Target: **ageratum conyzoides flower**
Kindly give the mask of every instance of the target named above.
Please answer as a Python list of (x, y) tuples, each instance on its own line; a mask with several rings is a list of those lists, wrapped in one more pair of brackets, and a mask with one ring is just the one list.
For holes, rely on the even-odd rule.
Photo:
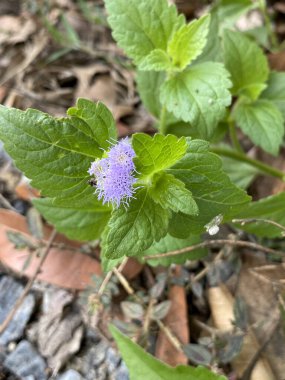
[(120, 204), (128, 205), (129, 201), (133, 197), (134, 191), (133, 185), (138, 180), (134, 177), (135, 167), (133, 160), (135, 153), (127, 137), (111, 147), (106, 157), (97, 160), (92, 163), (88, 173), (95, 179), (91, 182), (95, 189), (95, 194), (97, 194), (99, 200), (103, 199), (103, 204), (110, 203), (115, 207), (119, 207)]

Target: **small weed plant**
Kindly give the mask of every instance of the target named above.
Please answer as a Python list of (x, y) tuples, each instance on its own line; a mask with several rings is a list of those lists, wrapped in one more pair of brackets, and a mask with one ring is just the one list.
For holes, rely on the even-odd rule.
[[(33, 109), (24, 111), (0, 106), (0, 137), (15, 163), (41, 192), (42, 198), (33, 200), (34, 205), (57, 230), (74, 239), (86, 241), (100, 239), (102, 263), (105, 271), (109, 271), (129, 256), (155, 264), (168, 265), (198, 258), (205, 254), (202, 250), (154, 259), (154, 255), (199, 243), (204, 232), (215, 233), (218, 229), (213, 220), (228, 224), (235, 218), (262, 218), (285, 224), (285, 192), (254, 202), (245, 190), (256, 174), (261, 173), (284, 180), (284, 173), (248, 156), (239, 142), (237, 135), (240, 129), (249, 142), (276, 157), (283, 143), (285, 108), (285, 73), (270, 71), (267, 59), (261, 47), (258, 33), (241, 33), (233, 27), (236, 17), (258, 5), (249, 1), (220, 1), (209, 13), (189, 23), (167, 0), (105, 0), (108, 19), (114, 38), (136, 67), (136, 78), (138, 91), (145, 107), (156, 120), (157, 134), (136, 133), (118, 141), (114, 117), (105, 105), (80, 98), (75, 105), (67, 110), (67, 116), (59, 119)], [(114, 328), (112, 332), (129, 367), (132, 379), (215, 380), (224, 378), (203, 367), (181, 366), (170, 368), (149, 355)], [(272, 238), (280, 236), (280, 231), (276, 226), (257, 223), (239, 226), (258, 236)], [(265, 39), (270, 45), (272, 35), (266, 33)]]

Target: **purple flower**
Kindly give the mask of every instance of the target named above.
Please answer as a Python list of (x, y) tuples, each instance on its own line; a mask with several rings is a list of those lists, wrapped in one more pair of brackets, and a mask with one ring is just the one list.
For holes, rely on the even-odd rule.
[(135, 153), (129, 142), (128, 138), (122, 140), (111, 148), (106, 158), (98, 159), (92, 163), (88, 171), (89, 175), (94, 176), (95, 182), (94, 188), (96, 188), (95, 192), (97, 195), (99, 200), (103, 198), (103, 204), (110, 203), (117, 208), (122, 203), (128, 205), (129, 200), (133, 197), (134, 190), (133, 185), (137, 180), (134, 176), (135, 167), (133, 160)]

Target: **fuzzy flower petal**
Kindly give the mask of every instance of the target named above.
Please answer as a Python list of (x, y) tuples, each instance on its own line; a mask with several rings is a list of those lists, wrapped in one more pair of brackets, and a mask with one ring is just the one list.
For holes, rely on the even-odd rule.
[(99, 200), (103, 199), (103, 204), (110, 203), (115, 207), (119, 207), (121, 203), (128, 205), (129, 200), (133, 197), (134, 190), (133, 186), (137, 180), (134, 176), (135, 167), (133, 160), (135, 153), (127, 138), (122, 140), (111, 148), (106, 158), (99, 159), (93, 162), (88, 172), (92, 176), (94, 176), (95, 182), (95, 192), (97, 195)]

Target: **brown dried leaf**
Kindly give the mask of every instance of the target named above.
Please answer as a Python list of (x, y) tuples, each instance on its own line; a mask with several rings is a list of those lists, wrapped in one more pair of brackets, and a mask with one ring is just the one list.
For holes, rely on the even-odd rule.
[(40, 196), (40, 192), (37, 190), (31, 187), (26, 181), (22, 180), (17, 186), (16, 185), (15, 192), (18, 198), (23, 199), (21, 200), (31, 201), (32, 198), (38, 197)]
[[(271, 327), (279, 317), (280, 314), (278, 298), (278, 293), (284, 291), (284, 282), (285, 278), (284, 263), (273, 265), (262, 265), (257, 267), (258, 263), (256, 261), (249, 264), (247, 259), (244, 263), (244, 267), (240, 274), (240, 278), (238, 286), (237, 293), (246, 301), (249, 318), (251, 322), (255, 327), (254, 333), (260, 342), (263, 342)], [(285, 371), (285, 333), (281, 323), (274, 332), (270, 341), (265, 348), (264, 353), (278, 379), (283, 379)]]
[(263, 265), (265, 266), (255, 267), (250, 269), (253, 275), (258, 276), (261, 280), (266, 281), (270, 284), (274, 284), (278, 285), (279, 284), (284, 285), (285, 283), (285, 263), (279, 263), (281, 264)]
[(273, 53), (268, 55), (268, 57), (271, 69), (274, 70), (281, 71), (285, 71), (285, 52), (283, 51), (275, 53)]
[[(221, 331), (225, 332), (229, 332), (233, 330), (234, 312), (234, 298), (224, 284), (220, 284), (219, 286), (209, 288), (208, 297), (210, 307), (214, 326)], [(251, 329), (250, 328), (244, 338), (242, 349), (239, 355), (233, 360), (232, 365), (237, 374), (241, 376), (250, 364), (251, 360), (260, 347)], [(250, 380), (274, 380), (275, 378), (269, 365), (266, 359), (262, 357), (256, 363), (251, 375)]]
[(13, 62), (9, 66), (1, 79), (1, 85), (7, 81), (23, 71), (32, 63), (43, 50), (46, 46), (48, 42), (48, 37), (44, 31), (42, 31), (36, 35), (31, 43), (27, 44), (24, 51), (25, 57), (19, 61)]
[[(267, 176), (259, 176), (253, 184), (254, 195), (256, 199), (259, 199), (285, 191), (285, 186), (284, 181), (277, 178), (271, 178)], [(276, 168), (282, 171), (285, 171), (285, 166), (284, 159), (285, 149), (281, 147), (280, 153), (278, 157), (274, 157), (264, 152), (260, 149), (257, 150), (257, 158), (271, 166)]]
[[(187, 313), (187, 305), (185, 288), (177, 285), (172, 285), (169, 290), (168, 297), (171, 302), (171, 307), (164, 321), (164, 323), (175, 337), (179, 340), (181, 344), (185, 344), (189, 343), (189, 331)], [(175, 366), (181, 364), (187, 364), (188, 360), (186, 355), (182, 352), (178, 351), (169, 341), (165, 334), (161, 331), (160, 331), (156, 347), (156, 357), (172, 366)], [(176, 276), (180, 277), (181, 267), (176, 266)]]
[(28, 39), (30, 35), (34, 33), (36, 29), (36, 25), (32, 18), (28, 17), (22, 17), (6, 15), (2, 15), (4, 16), (0, 16), (0, 44), (14, 44), (24, 42)]
[(139, 274), (142, 270), (144, 266), (144, 265), (139, 262), (133, 258), (129, 258), (122, 272), (123, 275), (126, 279), (130, 280), (138, 276)]
[[(51, 249), (47, 258), (44, 263), (41, 273), (38, 275), (38, 279), (61, 287), (81, 290), (91, 283), (91, 276), (95, 274), (101, 275), (102, 273), (100, 264), (95, 259), (73, 250), (80, 247), (81, 243), (69, 240), (59, 233), (55, 241), (67, 247), (63, 249), (55, 248)], [(29, 250), (24, 250), (20, 251), (14, 248), (14, 244), (9, 241), (7, 237), (7, 232), (11, 230), (15, 232), (19, 231), (32, 240), (33, 239), (29, 232), (26, 220), (24, 217), (14, 212), (6, 210), (0, 210), (0, 261), (12, 270), (16, 272), (20, 273), (25, 263), (29, 256)], [(24, 273), (28, 277), (32, 276), (38, 264), (39, 258), (35, 256), (31, 260), (30, 264)], [(44, 231), (44, 236), (46, 240), (50, 234), (51, 229), (45, 226)]]

